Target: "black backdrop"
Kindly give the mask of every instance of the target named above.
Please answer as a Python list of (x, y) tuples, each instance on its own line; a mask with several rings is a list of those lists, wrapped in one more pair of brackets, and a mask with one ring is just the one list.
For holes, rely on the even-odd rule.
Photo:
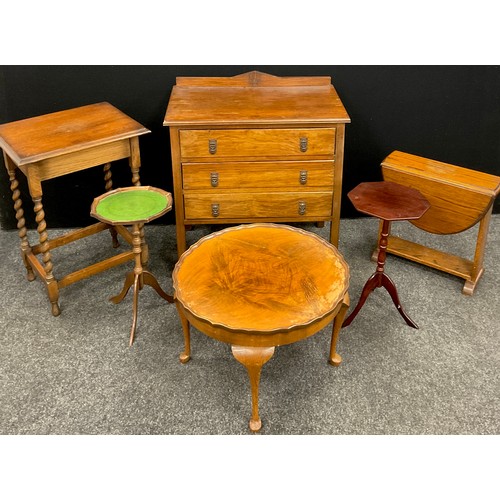
[[(252, 70), (258, 70), (280, 76), (329, 76), (351, 118), (351, 124), (346, 125), (342, 218), (359, 216), (345, 194), (361, 181), (380, 180), (380, 161), (395, 149), (421, 156), (493, 174), (500, 175), (500, 66), (234, 66), (43, 66), (0, 66), (0, 124), (12, 121), (102, 101), (109, 102), (148, 128), (153, 133), (140, 137), (141, 157), (141, 183), (172, 191), (172, 178), (168, 129), (161, 125), (176, 76), (232, 76)], [(43, 203), (49, 228), (79, 227), (95, 222), (89, 215), (90, 203), (104, 188), (102, 171), (99, 167), (45, 182)], [(0, 225), (2, 229), (16, 229), (16, 224), (6, 168), (0, 167)], [(114, 187), (130, 185), (130, 171), (126, 162), (117, 162), (113, 169)], [(32, 206), (24, 177), (21, 173), (19, 177), (28, 228), (35, 228)], [(174, 220), (172, 211), (156, 222), (172, 224)], [(496, 199), (494, 213), (500, 212), (500, 200)]]

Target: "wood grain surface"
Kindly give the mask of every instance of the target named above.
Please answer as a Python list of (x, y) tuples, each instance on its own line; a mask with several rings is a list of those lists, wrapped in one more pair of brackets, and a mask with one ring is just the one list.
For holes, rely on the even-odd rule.
[(191, 247), (184, 253), (174, 269), (173, 278), (176, 297), (188, 311), (194, 315), (211, 323), (240, 331), (246, 330), (268, 332), (283, 330), (310, 323), (332, 312), (345, 295), (348, 285), (348, 266), (335, 247), (312, 233), (284, 225), (268, 224), (250, 224), (228, 229), (207, 236)]

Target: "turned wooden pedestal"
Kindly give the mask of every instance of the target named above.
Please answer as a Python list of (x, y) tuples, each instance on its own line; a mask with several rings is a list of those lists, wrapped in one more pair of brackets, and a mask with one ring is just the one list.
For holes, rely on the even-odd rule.
[(384, 287), (390, 295), (398, 311), (408, 325), (414, 328), (418, 328), (417, 324), (407, 315), (402, 306), (394, 283), (384, 270), (387, 245), (390, 229), (390, 222), (395, 221), (418, 219), (429, 209), (429, 203), (417, 190), (389, 182), (367, 182), (360, 184), (347, 194), (349, 198), (357, 210), (380, 219), (382, 224), (379, 239), (377, 255), (377, 268), (374, 274), (369, 278), (364, 287), (358, 303), (343, 324), (344, 327), (350, 325), (364, 304), (370, 293), (377, 288)]
[(184, 363), (190, 359), (190, 324), (203, 333), (220, 341), (231, 344), (234, 357), (246, 367), (249, 376), (252, 396), (252, 413), (249, 424), (251, 431), (259, 431), (262, 425), (258, 409), (258, 392), (262, 366), (272, 357), (276, 346), (290, 344), (309, 337), (334, 321), (330, 348), (329, 363), (337, 367), (342, 361), (336, 350), (338, 335), (349, 303), (348, 290), (349, 273), (347, 264), (334, 246), (312, 233), (284, 225), (262, 223), (238, 226), (212, 234), (200, 240), (185, 252), (175, 266), (173, 274), (174, 297), (184, 330), (185, 349), (179, 359)]

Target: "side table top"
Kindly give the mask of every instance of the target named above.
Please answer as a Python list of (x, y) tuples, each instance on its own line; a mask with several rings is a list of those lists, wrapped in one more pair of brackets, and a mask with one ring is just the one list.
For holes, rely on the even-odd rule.
[(17, 165), (23, 165), (68, 153), (78, 151), (86, 148), (148, 133), (148, 129), (107, 102), (93, 104), (34, 117), (16, 121), (0, 125), (0, 146)]
[(419, 219), (429, 209), (430, 205), (428, 201), (418, 190), (392, 182), (386, 181), (368, 182), (361, 183), (348, 193), (348, 197), (358, 211), (387, 221), (408, 220)]
[(193, 245), (181, 256), (173, 271), (173, 283), (176, 299), (190, 312), (198, 318), (214, 325), (237, 331), (272, 333), (310, 324), (332, 312), (342, 300), (348, 288), (349, 270), (345, 260), (333, 245), (313, 233), (284, 225), (262, 223), (236, 226), (206, 236)]

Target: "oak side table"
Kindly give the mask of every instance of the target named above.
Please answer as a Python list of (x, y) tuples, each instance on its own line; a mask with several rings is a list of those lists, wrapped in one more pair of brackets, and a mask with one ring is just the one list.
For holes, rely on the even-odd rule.
[(399, 313), (409, 326), (418, 329), (417, 324), (407, 315), (402, 306), (394, 283), (384, 270), (388, 237), (389, 237), (391, 221), (414, 220), (418, 219), (429, 209), (430, 204), (422, 194), (417, 190), (406, 186), (402, 186), (392, 182), (383, 181), (381, 182), (369, 182), (361, 183), (348, 193), (349, 198), (357, 210), (366, 214), (379, 218), (381, 222), (381, 228), (379, 236), (377, 260), (377, 268), (365, 284), (358, 303), (343, 324), (344, 327), (350, 325), (364, 304), (370, 293), (377, 288), (384, 287), (390, 295)]
[(258, 392), (262, 366), (272, 357), (276, 346), (290, 344), (313, 335), (333, 321), (329, 363), (337, 367), (342, 361), (336, 350), (338, 335), (349, 304), (348, 290), (349, 270), (345, 260), (333, 245), (313, 233), (285, 225), (259, 223), (232, 227), (206, 236), (194, 244), (181, 256), (173, 271), (174, 298), (184, 331), (185, 349), (179, 360), (185, 364), (190, 358), (190, 324), (203, 333), (217, 340), (231, 344), (233, 356), (246, 367), (250, 381), (252, 400), (252, 414), (249, 424), (251, 431), (259, 431), (262, 425), (258, 409)]
[(198, 224), (229, 224), (271, 222), (315, 222), (318, 226), (330, 221), (330, 243), (338, 245), (343, 166), (345, 125), (350, 123), (350, 119), (329, 77), (279, 77), (255, 71), (231, 77), (178, 77), (170, 97), (163, 124), (169, 127), (171, 152), (178, 256), (186, 250), (186, 228)]
[[(131, 249), (71, 273), (59, 279), (54, 276), (51, 250), (107, 229), (111, 231), (114, 247), (118, 246), (116, 231), (132, 246), (132, 234), (123, 226), (110, 226), (101, 222), (79, 229), (70, 231), (65, 235), (49, 240), (42, 201), (42, 182), (47, 180), (100, 165), (104, 165), (105, 191), (112, 190), (111, 161), (128, 158), (132, 174), (132, 185), (139, 185), (140, 152), (138, 136), (151, 132), (106, 101), (0, 125), (0, 147), (3, 151), (4, 162), (8, 172), (21, 244), (21, 250), (29, 281), (35, 280), (35, 274), (45, 283), (51, 305), (52, 315), (60, 315), (59, 301), (59, 289), (134, 258), (134, 254)], [(35, 219), (40, 243), (32, 247), (28, 241), (17, 171), (21, 171), (27, 178), (29, 192), (34, 204)], [(146, 247), (143, 258), (147, 258)], [(37, 256), (41, 253), (41, 263)]]

